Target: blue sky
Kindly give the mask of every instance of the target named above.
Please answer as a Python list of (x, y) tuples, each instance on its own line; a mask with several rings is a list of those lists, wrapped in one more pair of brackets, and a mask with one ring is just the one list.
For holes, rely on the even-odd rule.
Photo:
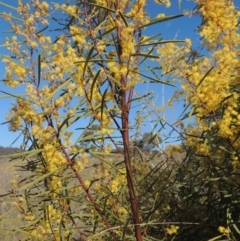
[[(147, 34), (151, 34), (161, 32), (163, 33), (162, 37), (165, 39), (182, 39), (189, 38), (192, 40), (194, 48), (200, 45), (199, 37), (195, 30), (200, 23), (200, 18), (195, 16), (189, 17), (185, 17), (187, 16), (159, 24), (149, 28)], [(165, 13), (165, 15), (173, 15), (181, 13), (183, 9), (192, 10), (195, 5), (192, 0), (181, 0), (181, 7), (179, 10), (178, 0), (172, 0), (172, 4), (170, 8), (166, 8), (160, 5), (153, 4), (153, 0), (148, 0), (147, 10), (153, 18), (160, 13)], [(10, 146), (20, 133), (12, 133), (8, 131), (8, 125), (0, 125), (0, 146)], [(163, 90), (161, 85), (158, 84), (153, 86), (139, 85), (136, 90), (144, 93), (149, 87), (149, 90), (153, 88), (156, 92), (155, 98), (158, 106), (163, 102), (162, 93)], [(11, 98), (0, 98), (0, 123), (6, 122), (5, 118), (6, 114), (11, 107), (11, 102), (15, 99)], [(174, 108), (165, 112), (167, 118), (173, 118), (177, 117), (183, 108), (182, 103), (180, 103), (173, 107)], [(165, 85), (164, 90), (164, 97), (165, 103), (173, 93), (177, 89)], [(12, 93), (23, 93), (23, 88), (18, 88), (14, 91), (4, 86), (4, 84), (0, 81), (0, 91), (4, 91)], [(0, 18), (0, 32), (2, 32), (9, 29), (9, 27), (4, 20)], [(4, 65), (0, 61), (0, 79), (4, 79)], [(0, 35), (0, 46), (3, 41), (9, 34), (4, 33)], [(0, 12), (9, 12), (10, 10), (5, 7), (0, 5)], [(21, 144), (22, 138), (21, 138), (12, 145), (14, 146), (18, 146)], [(5, 54), (4, 48), (0, 47), (0, 54)], [(151, 125), (146, 126), (146, 131), (151, 131)], [(17, 4), (17, 0), (14, 0), (10, 3), (16, 6)], [(9, 3), (10, 1), (2, 0), (3, 3)], [(57, 3), (64, 2), (64, 0), (56, 1)], [(5, 94), (0, 93), (0, 97)], [(50, 3), (54, 1), (52, 1), (46, 1)], [(238, 2), (238, 6), (240, 6), (239, 1)]]

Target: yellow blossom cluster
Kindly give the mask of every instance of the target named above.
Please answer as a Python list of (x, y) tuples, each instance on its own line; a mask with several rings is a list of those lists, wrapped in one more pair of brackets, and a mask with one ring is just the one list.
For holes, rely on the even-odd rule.
[(40, 1), (36, 1), (35, 3), (36, 9), (37, 7), (35, 14), (34, 12), (35, 16), (35, 17), (40, 18), (41, 18), (45, 17), (48, 13), (49, 8), (49, 4), (45, 1), (41, 2)]
[(104, 153), (108, 154), (111, 153), (112, 149), (112, 145), (111, 144), (107, 144), (105, 148), (104, 149)]
[(77, 42), (78, 45), (82, 45), (82, 44), (86, 43), (86, 36), (85, 36), (86, 34), (83, 29), (79, 26), (75, 25), (71, 25), (70, 28), (70, 34), (71, 34), (74, 41)]
[(109, 134), (113, 132), (113, 130), (106, 128), (110, 126), (112, 122), (111, 118), (109, 118), (110, 115), (108, 111), (106, 110), (104, 111), (102, 112), (104, 113), (98, 112), (97, 112), (96, 116), (98, 121), (99, 121), (101, 125), (101, 129), (100, 131), (102, 135), (105, 134)]
[[(126, 8), (127, 5), (128, 7), (129, 1), (130, 0), (122, 0), (121, 2), (120, 0), (119, 9), (123, 12), (124, 12)], [(116, 1), (112, 0), (110, 1), (113, 3)]]
[[(72, 16), (77, 15), (78, 11), (80, 11), (79, 7), (76, 5), (62, 4), (61, 7), (63, 9), (69, 14)], [(55, 7), (57, 8), (60, 6), (56, 4)]]
[(103, 0), (96, 0), (96, 4), (98, 4), (98, 5), (107, 7), (107, 1)]
[(5, 85), (12, 87), (10, 88), (15, 88), (21, 84), (25, 79), (27, 74), (27, 72), (26, 68), (8, 60), (9, 59), (3, 59), (3, 62), (7, 64), (6, 65), (5, 71), (6, 69), (5, 78), (6, 78)]
[(30, 123), (30, 122), (37, 125), (41, 125), (43, 122), (43, 118), (42, 116), (37, 114), (34, 109), (32, 109), (31, 103), (20, 98), (18, 98), (16, 103), (15, 105), (10, 111), (7, 115), (7, 118), (9, 121), (10, 122), (9, 127), (12, 131), (16, 131), (20, 129), (21, 129), (22, 125), (21, 121), (23, 120), (28, 123)]
[(50, 195), (53, 197), (57, 197), (62, 194), (61, 189), (63, 187), (63, 183), (61, 177), (61, 176), (63, 172), (63, 167), (66, 167), (67, 163), (67, 162), (62, 152), (56, 146), (51, 143), (52, 144), (45, 144), (43, 148), (42, 155), (44, 159), (45, 163), (45, 169), (43, 173), (45, 172), (49, 173), (49, 172), (53, 174), (48, 178), (47, 183), (48, 187), (51, 191)]
[[(91, 88), (87, 88), (86, 92), (89, 99), (90, 101), (91, 99), (91, 103), (98, 104), (102, 99), (102, 95), (100, 91), (99, 86), (102, 84), (98, 81), (101, 81), (101, 79), (98, 79), (94, 84), (92, 80), (89, 81), (89, 87)], [(105, 99), (108, 99), (106, 98), (110, 97), (111, 93), (109, 91), (108, 94), (105, 95)]]
[(156, 18), (164, 18), (165, 16), (165, 14), (163, 13), (161, 13), (157, 15)]
[(171, 156), (178, 153), (178, 154), (182, 152), (183, 150), (181, 146), (179, 145), (168, 145), (165, 150), (166, 154), (169, 154), (167, 155)]
[[(68, 230), (64, 230), (61, 235), (61, 233), (59, 233), (59, 226), (60, 222), (64, 220), (66, 223), (66, 218), (63, 219), (62, 216), (60, 209), (55, 207), (54, 204), (48, 204), (46, 208), (46, 215), (45, 220), (41, 220), (35, 227), (35, 228), (30, 231), (30, 238), (43, 239), (45, 239), (49, 237), (49, 235), (53, 235), (54, 236), (54, 240), (60, 240), (63, 236), (67, 239), (70, 233), (70, 231)], [(29, 221), (34, 217), (32, 213), (30, 213), (26, 216)]]
[[(198, 12), (204, 21), (200, 28), (200, 34), (202, 38), (203, 45), (207, 47), (210, 53), (209, 57), (198, 58), (197, 53), (189, 51), (189, 54), (194, 57), (192, 62), (183, 64), (177, 64), (178, 68), (178, 74), (182, 79), (182, 87), (188, 97), (188, 100), (192, 105), (196, 114), (196, 121), (198, 124), (198, 131), (193, 128), (189, 130), (187, 140), (189, 145), (196, 148), (197, 152), (206, 155), (212, 155), (212, 146), (212, 140), (206, 137), (204, 141), (195, 137), (201, 135), (201, 131), (208, 132), (212, 131), (217, 132), (219, 137), (228, 139), (232, 149), (238, 149), (240, 142), (237, 137), (238, 135), (239, 117), (239, 109), (238, 104), (240, 96), (237, 90), (239, 81), (238, 77), (239, 61), (239, 50), (240, 38), (238, 21), (239, 13), (234, 5), (233, 1), (223, 0), (195, 0), (199, 7)], [(233, 155), (233, 165), (237, 167), (238, 157)], [(194, 138), (195, 132), (197, 132)]]
[(171, 235), (176, 234), (179, 228), (179, 226), (173, 225), (169, 225), (171, 226), (166, 229), (166, 230), (169, 235)]
[(110, 187), (111, 192), (114, 194), (118, 193), (120, 189), (121, 189), (127, 184), (126, 175), (126, 171), (125, 169), (121, 169), (115, 176), (113, 180), (111, 180)]
[(32, 221), (37, 218), (35, 216), (33, 213), (29, 212), (28, 211), (25, 215), (24, 219), (28, 221)]
[(43, 156), (46, 162), (47, 168), (49, 172), (52, 172), (58, 169), (58, 167), (60, 167), (66, 164), (66, 161), (63, 155), (56, 147), (51, 144), (46, 144), (43, 149)]
[(127, 209), (123, 207), (121, 207), (118, 209), (118, 213), (121, 215), (127, 215), (128, 213)]
[(26, 90), (25, 88), (26, 94), (27, 94), (29, 98), (29, 102), (37, 104), (38, 103), (37, 92), (37, 91), (34, 85), (30, 83), (27, 83), (26, 86)]
[(203, 17), (206, 21), (202, 27), (200, 31), (200, 35), (204, 38), (207, 43), (209, 48), (217, 47), (221, 43), (226, 46), (226, 45), (231, 46), (237, 45), (239, 42), (239, 34), (237, 34), (236, 30), (238, 23), (238, 18), (240, 14), (235, 8), (233, 1), (225, 0), (195, 0), (200, 7), (199, 12)]
[(131, 88), (139, 83), (142, 83), (142, 80), (139, 75), (133, 72), (130, 72), (127, 77), (128, 83), (127, 81), (127, 85), (123, 87), (124, 90), (128, 90), (131, 89)]
[(75, 160), (75, 167), (78, 172), (79, 170), (79, 172), (84, 170), (84, 169), (88, 164), (88, 157), (86, 152), (84, 151), (80, 151), (81, 155), (78, 159)]
[(32, 132), (33, 136), (37, 138), (39, 142), (39, 145), (42, 146), (45, 144), (50, 143), (48, 142), (56, 141), (54, 137), (56, 134), (55, 130), (51, 127), (50, 126), (44, 127), (37, 125), (32, 125)]
[[(22, 28), (17, 24), (12, 24), (13, 29), (20, 35), (22, 35), (25, 39), (25, 43), (28, 43), (31, 47), (35, 48), (38, 47), (37, 41), (36, 37), (41, 39), (43, 42), (45, 38), (43, 34), (36, 36), (35, 33), (37, 29), (37, 24), (40, 23), (45, 24), (43, 25), (48, 25), (48, 21), (46, 18), (47, 14), (48, 16), (49, 4), (45, 1), (39, 2), (41, 1), (37, 0), (33, 2), (35, 11), (32, 13), (29, 12), (30, 8), (29, 4), (22, 2), (24, 1), (19, 1), (18, 12), (23, 18), (24, 19), (23, 28)], [(48, 38), (47, 41), (49, 41)]]
[[(35, 148), (37, 165), (32, 167), (36, 180), (35, 184), (39, 189), (39, 197), (43, 197), (45, 207), (41, 207), (35, 213), (30, 210), (26, 211), (24, 220), (28, 222), (38, 218), (35, 214), (39, 212), (43, 216), (37, 224), (31, 224), (30, 234), (40, 239), (63, 240), (59, 233), (59, 227), (73, 227), (75, 218), (69, 214), (69, 207), (71, 200), (89, 200), (83, 212), (89, 212), (92, 216), (86, 215), (86, 223), (93, 224), (95, 215), (102, 216), (103, 199), (107, 207), (111, 207), (121, 222), (126, 222), (126, 216), (130, 213), (126, 203), (120, 205), (118, 198), (127, 191), (126, 168), (113, 168), (115, 163), (108, 159), (105, 164), (103, 157), (111, 155), (113, 145), (107, 141), (114, 142), (111, 135), (119, 124), (119, 132), (129, 131), (129, 126), (124, 127), (124, 123), (112, 117), (118, 114), (127, 113), (131, 102), (131, 92), (134, 86), (142, 81), (138, 73), (139, 58), (135, 51), (142, 51), (141, 46), (137, 42), (140, 37), (140, 26), (149, 22), (149, 16), (145, 13), (147, 0), (136, 0), (129, 2), (128, 0), (116, 1), (95, 0), (87, 7), (87, 2), (78, 6), (69, 4), (54, 6), (67, 15), (66, 22), (56, 18), (49, 18), (51, 9), (47, 1), (36, 0), (25, 3), (20, 0), (17, 11), (22, 19), (21, 25), (9, 19), (12, 28), (16, 35), (12, 40), (6, 39), (5, 44), (17, 59), (5, 58), (6, 68), (6, 84), (15, 88), (21, 81), (26, 87), (25, 96), (17, 99), (7, 117), (11, 131), (25, 130), (24, 134), (27, 140), (32, 142), (31, 150)], [(95, 147), (101, 154), (99, 168), (92, 180), (88, 173), (87, 179), (82, 178), (82, 174), (87, 171), (89, 155), (85, 150), (80, 148), (72, 143), (75, 134), (72, 130), (74, 123), (82, 127), (82, 118), (89, 119), (89, 125), (85, 128), (92, 128)], [(171, 70), (169, 64), (174, 58), (173, 66), (185, 66), (177, 60), (191, 50), (191, 41), (187, 39), (183, 47), (171, 44), (159, 48), (160, 60), (166, 74)], [(48, 36), (45, 30), (41, 25), (48, 25), (48, 19), (65, 26), (62, 32), (57, 38)], [(176, 233), (178, 227), (171, 225), (167, 233), (172, 234)], [(64, 235), (65, 239), (69, 240), (70, 231), (65, 228)], [(67, 185), (73, 179), (78, 181), (73, 187)], [(161, 1), (169, 7), (170, 1)], [(137, 169), (136, 163), (131, 159), (132, 165)], [(216, 53), (214, 58), (219, 59), (220, 53)], [(106, 29), (114, 29), (106, 34)], [(29, 194), (34, 191), (30, 187)], [(85, 191), (82, 186), (90, 190)], [(96, 208), (98, 201), (100, 208)], [(108, 137), (106, 143), (104, 136)], [(137, 122), (141, 123), (140, 117)], [(105, 10), (110, 7), (110, 11)]]
[(128, 59), (130, 58), (131, 54), (133, 54), (135, 50), (135, 42), (133, 36), (133, 31), (134, 29), (130, 27), (124, 27), (121, 34), (121, 39), (122, 51), (122, 57)]
[(128, 70), (127, 65), (125, 63), (120, 66), (117, 62), (110, 62), (112, 61), (108, 62), (108, 64), (109, 70), (112, 75), (113, 79), (114, 78), (118, 85), (120, 85), (120, 81), (122, 74), (123, 76), (127, 74)]
[(140, 22), (141, 23), (143, 21), (144, 17), (144, 8), (146, 4), (146, 0), (139, 0), (136, 5), (132, 8), (132, 13), (130, 14), (133, 14), (135, 20)]
[(24, 2), (20, 0), (19, 2), (18, 0), (18, 6), (17, 10), (19, 14), (25, 18), (29, 15), (30, 5), (28, 3), (24, 3)]
[(166, 74), (175, 69), (176, 70), (180, 70), (178, 73), (185, 69), (184, 58), (186, 54), (190, 52), (191, 48), (191, 41), (190, 39), (186, 39), (185, 41), (185, 45), (181, 46), (178, 45), (174, 43), (168, 43), (159, 47), (157, 50), (157, 52), (159, 55), (159, 62), (163, 70), (163, 74)]
[(138, 25), (147, 24), (150, 20), (149, 16), (146, 14), (144, 9), (146, 5), (146, 0), (137, 0), (133, 5), (129, 12), (128, 11), (127, 16), (132, 17), (135, 23), (134, 24), (136, 28)]
[(229, 228), (224, 228), (223, 226), (219, 226), (218, 231), (223, 234), (229, 234), (230, 232)]
[(240, 168), (240, 164), (239, 157), (235, 155), (232, 155), (232, 166), (235, 168)]
[[(17, 40), (17, 37), (16, 36), (12, 36), (12, 38), (10, 39), (7, 37), (4, 42), (4, 46), (5, 45), (7, 46), (7, 50), (11, 51), (13, 53), (18, 56), (19, 56), (20, 53), (19, 48), (20, 44)], [(8, 59), (8, 61), (5, 59), (3, 59), (6, 63), (10, 62)]]

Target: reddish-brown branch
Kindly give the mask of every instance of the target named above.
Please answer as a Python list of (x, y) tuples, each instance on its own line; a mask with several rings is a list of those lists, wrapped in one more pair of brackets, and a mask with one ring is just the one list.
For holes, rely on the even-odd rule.
[[(122, 111), (122, 128), (121, 132), (124, 145), (124, 157), (127, 175), (127, 180), (129, 192), (129, 196), (130, 200), (135, 232), (135, 236), (137, 241), (142, 241), (142, 237), (140, 225), (139, 215), (139, 211), (137, 197), (135, 193), (134, 187), (132, 170), (130, 161), (129, 140), (129, 112), (130, 106), (127, 102), (127, 91), (121, 89), (118, 94), (120, 95)], [(105, 216), (101, 214), (100, 207), (95, 203), (93, 198), (88, 191), (83, 182), (81, 178), (74, 168), (70, 159), (67, 152), (65, 150), (62, 146), (62, 150), (67, 158), (69, 163), (71, 167), (75, 173), (77, 178), (82, 185), (90, 200), (94, 205), (95, 209), (101, 216), (105, 224), (109, 225), (108, 221), (107, 221)], [(103, 68), (106, 74), (107, 71), (97, 45), (96, 40), (92, 31), (90, 20), (87, 11), (86, 6), (86, 2), (83, 0), (81, 1), (84, 5), (84, 13), (86, 17), (86, 21), (88, 22), (88, 26), (90, 34), (92, 38), (94, 46), (101, 59)], [(121, 58), (122, 53), (121, 38), (121, 27), (118, 26), (117, 29), (118, 43), (118, 47), (117, 52), (118, 50), (119, 62), (121, 66), (123, 62), (122, 56)], [(127, 84), (127, 80), (126, 76), (121, 76), (121, 85), (125, 88)], [(132, 99), (133, 93), (133, 89), (132, 87), (129, 94), (128, 103)], [(115, 91), (111, 80), (108, 81), (114, 94)], [(117, 3), (116, 10), (118, 10), (120, 5), (120, 1), (118, 0)], [(112, 233), (114, 240), (117, 240), (115, 233)], [(119, 100), (114, 95), (116, 103)], [(111, 17), (115, 20), (110, 12)]]
[(83, 189), (87, 195), (87, 196), (93, 205), (95, 209), (102, 219), (107, 228), (110, 229), (111, 234), (115, 241), (118, 241), (118, 239), (116, 235), (112, 229), (111, 231), (111, 226), (106, 217), (102, 213), (102, 211), (99, 205), (96, 203), (94, 198), (89, 191), (89, 189), (85, 184), (83, 180), (77, 171), (69, 155), (62, 144), (60, 138), (58, 141), (61, 147), (61, 149), (65, 156), (68, 162), (70, 167), (74, 173), (77, 179), (81, 185)]
[(122, 90), (122, 109), (123, 107), (122, 116), (122, 126), (123, 130), (121, 132), (124, 145), (124, 159), (126, 168), (127, 178), (127, 182), (128, 188), (131, 207), (133, 218), (134, 227), (135, 235), (137, 241), (142, 241), (141, 226), (140, 228), (139, 210), (137, 196), (135, 192), (135, 188), (134, 187), (132, 170), (130, 160), (129, 139), (129, 128), (128, 130), (129, 124), (129, 111), (127, 107), (126, 98), (126, 92)]
[[(95, 209), (100, 215), (107, 228), (111, 228), (111, 226), (108, 222), (105, 216), (101, 214), (101, 210), (99, 206), (95, 203), (94, 199), (91, 194), (90, 194), (88, 189), (85, 185), (84, 182), (79, 174), (75, 168), (73, 164), (71, 159), (63, 146), (60, 139), (59, 138), (57, 133), (58, 142), (61, 148), (61, 149), (65, 156), (68, 162), (68, 163), (72, 170), (75, 174), (79, 182), (82, 186), (87, 195), (90, 200), (94, 205)], [(30, 59), (32, 67), (32, 73), (34, 77), (33, 81), (36, 89), (38, 98), (40, 99), (40, 92), (37, 83), (34, 68), (33, 55), (33, 51), (31, 51), (31, 57)], [(45, 118), (49, 126), (51, 126), (54, 130), (54, 126), (51, 118), (47, 116), (45, 116)], [(79, 234), (82, 239), (85, 240), (87, 240), (86, 239), (83, 233), (78, 229)], [(115, 236), (114, 240), (117, 241), (117, 238), (114, 232), (112, 230), (112, 234), (114, 238)], [(74, 220), (73, 221), (74, 226), (76, 224)], [(42, 109), (44, 110), (43, 106)]]
[[(130, 147), (129, 128), (129, 114), (131, 107), (131, 101), (133, 97), (133, 93), (134, 87), (132, 87), (129, 92), (128, 95), (128, 101), (127, 98), (127, 91), (124, 90), (120, 91), (121, 95), (121, 100), (122, 100), (121, 104), (122, 110), (122, 132), (121, 130), (124, 147), (124, 159), (126, 168), (127, 178), (127, 182), (131, 207), (133, 218), (134, 227), (135, 235), (137, 241), (141, 241), (143, 240), (141, 231), (139, 213), (138, 201), (137, 196), (135, 192), (135, 190), (133, 178), (133, 172), (131, 166), (130, 156), (130, 152), (129, 147)], [(121, 82), (123, 86), (127, 86), (127, 79), (125, 79), (124, 79), (123, 75), (122, 78)], [(118, 30), (118, 43), (120, 44), (121, 29), (119, 27)], [(137, 57), (135, 64), (137, 69), (138, 65), (139, 57)], [(140, 41), (141, 33), (141, 31), (138, 36)], [(119, 51), (121, 50), (121, 46), (119, 46)], [(137, 50), (138, 51), (140, 51), (139, 46)], [(121, 52), (119, 52), (119, 55), (121, 55)], [(123, 60), (120, 57), (121, 61)]]

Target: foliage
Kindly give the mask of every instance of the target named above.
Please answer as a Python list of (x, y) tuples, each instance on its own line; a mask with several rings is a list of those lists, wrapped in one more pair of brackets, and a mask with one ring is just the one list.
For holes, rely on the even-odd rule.
[[(208, 56), (201, 56), (197, 53), (190, 55), (188, 61), (183, 65), (176, 66), (176, 73), (181, 79), (185, 102), (191, 109), (183, 118), (190, 118), (194, 115), (194, 125), (190, 126), (184, 130), (184, 137), (183, 141), (187, 155), (177, 174), (177, 180), (179, 187), (179, 196), (182, 210), (190, 210), (186, 213), (181, 213), (182, 221), (200, 222), (201, 230), (197, 227), (190, 230), (190, 235), (199, 236), (199, 240), (210, 239), (217, 228), (221, 235), (217, 234), (214, 240), (222, 240), (223, 237), (229, 240), (239, 240), (240, 236), (239, 225), (239, 178), (240, 171), (239, 166), (239, 83), (239, 46), (240, 42), (239, 23), (240, 12), (235, 7), (232, 1), (211, 1), (197, 0), (198, 7), (196, 11), (202, 18), (202, 24), (199, 28), (199, 32), (202, 38), (202, 45), (207, 48)], [(182, 236), (179, 240), (183, 240)], [(180, 215), (178, 219), (180, 222)]]
[[(16, 175), (12, 182), (12, 187), (4, 201), (10, 203), (22, 223), (5, 229), (22, 234), (21, 240), (191, 240), (219, 240), (223, 237), (233, 241), (239, 239), (238, 218), (233, 215), (238, 211), (239, 139), (239, 89), (238, 85), (239, 53), (239, 13), (230, 0), (196, 0), (197, 7), (194, 14), (199, 14), (204, 19), (198, 30), (202, 38), (202, 46), (207, 48), (210, 57), (202, 56), (192, 48), (190, 40), (164, 40), (159, 33), (144, 35), (149, 27), (184, 15), (165, 16), (161, 13), (151, 20), (146, 9), (147, 0), (81, 1), (62, 5), (55, 3), (51, 6), (46, 2), (35, 0), (28, 3), (20, 1), (17, 8), (1, 3), (10, 8), (13, 14), (1, 14), (10, 24), (13, 34), (11, 39), (7, 38), (4, 43), (10, 55), (1, 55), (6, 66), (4, 84), (12, 88), (25, 87), (24, 95), (7, 94), (16, 99), (7, 116), (7, 122), (11, 131), (21, 131), (23, 137), (22, 152), (10, 155), (14, 163), (26, 176)], [(183, 89), (177, 92), (168, 103), (182, 96), (189, 112), (172, 124), (160, 117), (158, 109), (153, 107), (151, 115), (155, 115), (155, 125), (150, 133), (140, 134), (146, 118), (142, 113), (146, 108), (146, 102), (136, 111), (136, 107), (142, 100), (150, 101), (151, 92), (135, 96), (134, 91), (139, 84), (159, 84), (174, 85), (172, 76), (177, 77)], [(163, 138), (162, 130), (171, 125), (172, 131), (180, 133), (182, 143), (167, 146), (165, 151), (143, 152), (143, 149), (151, 149), (151, 144), (158, 147)], [(184, 128), (184, 119), (195, 117), (194, 125)], [(156, 4), (170, 5), (170, 1), (156, 1)], [(130, 114), (134, 115), (135, 123), (130, 122)], [(167, 76), (169, 80), (165, 81), (159, 77)]]
[[(136, 170), (137, 164), (131, 150), (132, 146), (130, 135), (135, 135), (142, 121), (140, 116), (136, 116), (136, 124), (130, 124), (129, 116), (135, 103), (149, 95), (134, 98), (134, 89), (137, 84), (152, 82), (150, 83), (173, 84), (160, 80), (161, 64), (157, 52), (166, 43), (177, 42), (182, 43), (177, 49), (185, 52), (190, 48), (183, 41), (163, 40), (158, 33), (148, 37), (143, 34), (143, 29), (149, 26), (183, 16), (184, 15), (168, 16), (160, 15), (152, 19), (146, 14), (146, 0), (132, 1), (78, 1), (74, 3), (62, 5), (55, 3), (51, 6), (46, 2), (35, 0), (28, 3), (20, 1), (17, 8), (1, 3), (2, 5), (10, 7), (14, 14), (1, 14), (9, 22), (14, 36), (5, 40), (4, 44), (10, 53), (1, 56), (6, 66), (5, 85), (14, 88), (21, 86), (25, 87), (25, 95), (16, 97), (16, 101), (7, 116), (9, 127), (12, 132), (21, 131), (23, 135), (23, 152), (12, 156), (21, 158), (21, 169), (32, 173), (26, 178), (15, 181), (9, 198), (15, 197), (14, 204), (19, 211), (19, 217), (22, 221), (22, 226), (11, 229), (26, 235), (25, 240), (135, 240), (154, 238), (145, 226), (145, 215), (149, 215), (151, 203), (147, 203), (147, 199), (139, 200), (142, 191), (139, 182), (144, 182), (144, 174), (147, 178), (147, 159), (143, 160), (143, 168)], [(158, 66), (158, 70), (153, 71), (153, 67), (147, 67), (150, 60)], [(91, 156), (98, 159), (97, 163), (91, 163)], [(47, 35), (47, 28), (51, 28), (52, 34)], [(176, 233), (177, 227), (171, 226), (172, 230)], [(114, 147), (118, 153), (110, 153)], [(141, 68), (145, 63), (147, 70)], [(168, 6), (170, 1), (163, 1)], [(156, 77), (150, 77), (154, 73)], [(162, 235), (166, 236), (167, 231)]]

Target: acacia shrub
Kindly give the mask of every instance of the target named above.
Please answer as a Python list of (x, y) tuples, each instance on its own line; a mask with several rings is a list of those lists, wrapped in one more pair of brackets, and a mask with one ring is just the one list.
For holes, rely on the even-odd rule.
[[(63, 5), (56, 3), (50, 6), (47, 2), (35, 0), (30, 2), (18, 1), (18, 8), (0, 2), (4, 6), (10, 8), (13, 14), (2, 13), (1, 16), (8, 21), (13, 32), (13, 38), (6, 38), (4, 43), (10, 55), (1, 55), (6, 66), (4, 84), (11, 88), (25, 87), (24, 95), (16, 95), (5, 91), (6, 95), (16, 98), (7, 116), (7, 123), (10, 131), (22, 133), (22, 152), (8, 156), (19, 157), (13, 163), (23, 170), (31, 173), (25, 179), (14, 179), (15, 186), (10, 190), (10, 199), (14, 197), (12, 204), (18, 212), (18, 218), (22, 220), (21, 228), (11, 227), (9, 231), (18, 232), (24, 235), (24, 240), (136, 240), (140, 241), (151, 237), (146, 227), (152, 223), (143, 223), (143, 218), (152, 206), (146, 199), (138, 200), (145, 178), (142, 180), (141, 171), (146, 176), (145, 171), (152, 173), (150, 169), (136, 171), (137, 163), (131, 155), (131, 142), (130, 133), (137, 132), (143, 118), (136, 115), (136, 123), (130, 124), (130, 115), (133, 111), (134, 104), (149, 95), (133, 98), (136, 85), (149, 83), (173, 85), (171, 81), (164, 81), (159, 77), (163, 74), (161, 67), (154, 71), (155, 77), (150, 77), (154, 67), (148, 67), (146, 71), (141, 68), (144, 63), (148, 65), (149, 60), (155, 61), (155, 65), (160, 66), (159, 51), (164, 44), (169, 51), (174, 46), (176, 53), (172, 53), (180, 62), (190, 50), (190, 41), (166, 40), (159, 37), (159, 33), (150, 36), (144, 35), (143, 29), (176, 18), (182, 17), (183, 14), (168, 16), (160, 13), (157, 17), (151, 19), (146, 11), (147, 0), (131, 1), (88, 1), (82, 0)], [(90, 162), (91, 156), (98, 159), (98, 164)], [(164, 238), (171, 229), (165, 229)], [(164, 1), (165, 5), (169, 5), (169, 1)], [(114, 147), (118, 152), (112, 153)], [(90, 170), (92, 175), (86, 175)], [(174, 232), (178, 229), (173, 226)]]

